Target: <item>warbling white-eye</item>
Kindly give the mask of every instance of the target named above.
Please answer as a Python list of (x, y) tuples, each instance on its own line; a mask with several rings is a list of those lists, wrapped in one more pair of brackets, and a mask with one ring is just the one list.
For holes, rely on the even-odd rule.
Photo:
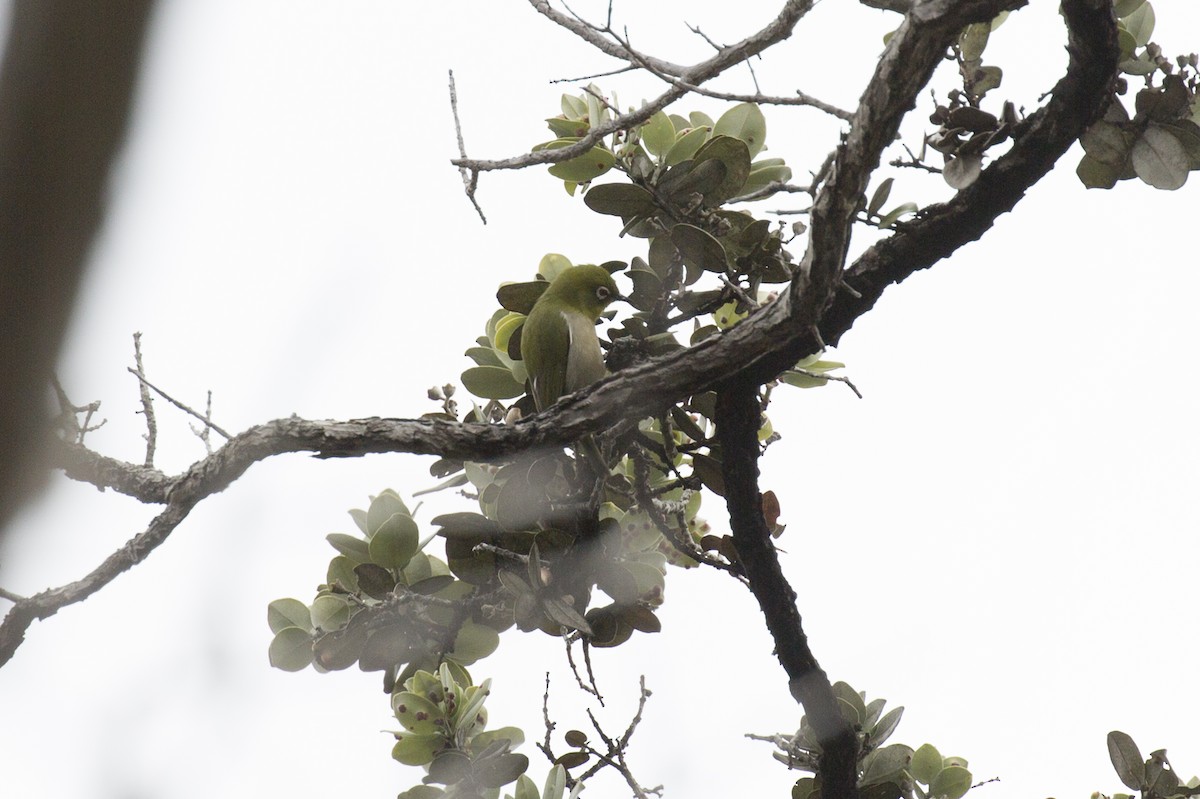
[(604, 377), (607, 372), (598, 339), (595, 324), (609, 303), (622, 297), (609, 272), (599, 266), (581, 265), (568, 268), (557, 276), (536, 302), (525, 320), (521, 336), (521, 354), (529, 375), (534, 402), (539, 411), (549, 407), (561, 397), (578, 390)]

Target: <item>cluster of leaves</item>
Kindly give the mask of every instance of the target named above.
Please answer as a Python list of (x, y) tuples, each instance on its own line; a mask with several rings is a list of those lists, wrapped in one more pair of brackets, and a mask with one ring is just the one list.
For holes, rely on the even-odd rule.
[[(1153, 8), (1147, 0), (1116, 0), (1123, 74), (1143, 80), (1143, 86), (1134, 94), (1133, 117), (1115, 95), (1102, 119), (1095, 123), (1080, 140), (1085, 152), (1077, 168), (1078, 177), (1089, 188), (1112, 188), (1119, 181), (1136, 177), (1157, 189), (1176, 190), (1186, 183), (1189, 172), (1200, 168), (1200, 103), (1197, 99), (1200, 82), (1197, 54), (1181, 55), (1173, 61), (1164, 56), (1160, 47), (1151, 41), (1155, 20)], [(1122, 78), (1117, 87), (1118, 95), (1128, 92), (1128, 79)]]
[[(843, 681), (832, 685), (841, 713), (857, 732), (859, 752), (858, 785), (861, 796), (868, 799), (959, 799), (972, 787), (972, 775), (964, 758), (944, 756), (930, 743), (916, 749), (902, 744), (884, 745), (896, 729), (902, 717), (903, 707), (896, 707), (885, 713), (886, 700), (879, 698), (867, 702), (865, 693), (856, 691)], [(802, 718), (800, 727), (793, 736), (771, 736), (779, 750), (772, 755), (790, 768), (816, 773), (822, 750), (806, 718)], [(793, 786), (792, 799), (821, 799), (820, 779), (803, 776)]]
[[(981, 173), (986, 151), (1009, 140), (1018, 121), (1014, 104), (1005, 101), (999, 116), (980, 107), (986, 95), (1001, 85), (1004, 73), (1000, 67), (983, 63), (983, 54), (993, 31), (1007, 19), (1009, 12), (1003, 12), (991, 21), (969, 25), (961, 31), (951, 48), (963, 87), (949, 90), (946, 101), (937, 104), (929, 119), (939, 128), (926, 136), (915, 162), (923, 164), (930, 148), (942, 154), (945, 165), (941, 170), (944, 179), (953, 189), (960, 190), (972, 184)], [(890, 180), (884, 182), (876, 193), (868, 210), (868, 222), (876, 214), (891, 187)], [(915, 206), (906, 205), (886, 215), (879, 227), (888, 227), (904, 212), (916, 210)]]
[(529, 757), (513, 751), (524, 742), (524, 733), (515, 726), (486, 731), (487, 713), (484, 704), (489, 693), (490, 679), (474, 686), (467, 671), (451, 661), (446, 661), (434, 672), (417, 670), (391, 698), (393, 713), (404, 729), (392, 733), (396, 741), (392, 754), (400, 763), (425, 768), (426, 775), (421, 784), (401, 793), (397, 799), (498, 799), (502, 787), (515, 782), (515, 794), (506, 794), (507, 799), (575, 799), (583, 784), (567, 793), (567, 771), (560, 765), (553, 766), (541, 792), (525, 773), (529, 765)]
[[(1122, 783), (1131, 789), (1140, 792), (1142, 799), (1183, 799), (1187, 797), (1200, 796), (1200, 778), (1193, 776), (1188, 782), (1183, 783), (1167, 759), (1166, 750), (1162, 749), (1151, 752), (1150, 757), (1144, 759), (1130, 735), (1120, 731), (1112, 731), (1106, 736), (1111, 761)], [(1115, 793), (1111, 797), (1096, 793), (1092, 799), (1133, 799), (1129, 794)]]
[(390, 488), (373, 497), (367, 510), (356, 509), (349, 511), (362, 536), (334, 533), (326, 537), (337, 553), (329, 563), (325, 579), (310, 606), (291, 598), (273, 601), (268, 608), (268, 622), (275, 635), (268, 652), (272, 666), (294, 672), (312, 665), (318, 671), (342, 670), (356, 663), (363, 671), (385, 671), (385, 688), (390, 691), (398, 676), (401, 683), (420, 669), (432, 670), (448, 660), (462, 667), (490, 654), (498, 647), (498, 633), (512, 625), (512, 616), (470, 600), (476, 592), (475, 584), (455, 577), (447, 563), (423, 552), (418, 527), (405, 503)]

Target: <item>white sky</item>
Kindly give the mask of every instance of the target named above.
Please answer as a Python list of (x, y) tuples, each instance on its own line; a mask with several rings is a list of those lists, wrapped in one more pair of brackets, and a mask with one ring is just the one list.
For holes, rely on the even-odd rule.
[[(784, 437), (765, 457), (763, 485), (779, 494), (788, 530), (780, 544), (816, 654), (831, 676), (908, 709), (893, 740), (967, 757), (977, 779), (1001, 778), (972, 796), (1081, 796), (1120, 789), (1103, 742), (1109, 729), (1129, 731), (1145, 752), (1165, 746), (1185, 778), (1200, 770), (1196, 567), (1200, 560), (1197, 476), (1195, 182), (1170, 195), (1128, 182), (1113, 192), (1085, 192), (1074, 177), (1077, 149), (982, 241), (889, 292), (835, 353), (866, 396), (861, 402), (840, 387), (777, 393), (771, 419)], [(157, 19), (133, 136), (60, 367), (74, 401), (102, 400), (107, 425), (88, 440), (101, 452), (137, 462), (143, 454), (130, 334), (140, 330), (150, 379), (197, 407), (212, 388), (217, 421), (232, 431), (294, 412), (304, 417), (413, 416), (431, 409), (425, 388), (457, 379), (503, 280), (529, 279), (547, 251), (586, 263), (638, 255), (639, 241), (616, 240), (614, 220), (590, 213), (541, 170), (484, 176), (479, 196), (490, 222), (480, 226), (447, 159), (455, 154), (445, 75), (455, 69), (467, 147), (474, 157), (510, 156), (543, 139), (563, 88), (547, 80), (604, 71), (613, 64), (517, 2), (445, 3), (168, 0)], [(376, 673), (286, 674), (267, 667), (266, 602), (287, 595), (309, 601), (332, 553), (323, 536), (353, 528), (345, 512), (387, 486), (406, 494), (431, 485), (427, 458), (398, 455), (339, 462), (290, 455), (257, 465), (225, 493), (206, 500), (153, 557), (86, 602), (35, 626), (0, 680), (0, 766), (5, 796), (114, 799), (276, 796), (392, 796), (420, 778), (389, 758), (391, 718)], [(742, 734), (792, 731), (799, 718), (750, 595), (719, 573), (670, 572), (662, 633), (595, 656), (610, 733), (623, 730), (642, 673), (654, 692), (631, 759), (643, 785), (665, 784), (668, 796), (786, 796), (792, 775)], [(17, 522), (0, 566), (0, 585), (24, 595), (78, 578), (145, 525), (157, 510), (59, 478)], [(788, 42), (755, 66), (765, 93), (800, 90), (852, 107), (893, 17), (826, 1)], [(540, 737), (542, 674), (551, 669), (560, 731), (586, 723), (555, 640), (512, 632), (474, 675), (495, 677), (490, 719)], [(748, 34), (774, 15), (778, 1), (616, 4), (636, 46), (681, 63), (707, 56), (707, 47), (683, 27), (684, 20), (727, 42)], [(986, 55), (1007, 69), (1003, 96), (1032, 109), (1066, 60), (1053, 4), (1036, 3), (1001, 27)], [(839, 126), (808, 110), (767, 109), (769, 148), (804, 176), (834, 144)], [(204, 453), (184, 417), (159, 403), (160, 467), (173, 474)], [(1200, 9), (1193, 3), (1159, 0), (1159, 39), (1169, 54), (1198, 48)], [(899, 172), (892, 200), (944, 198), (938, 179)], [(647, 78), (600, 81), (627, 105), (661, 90)], [(470, 509), (469, 501), (438, 495), (419, 514)], [(609, 780), (586, 795), (627, 796), (623, 784)], [(920, 106), (907, 141), (918, 142), (929, 108)], [(720, 504), (708, 497), (706, 517), (725, 530)], [(744, 70), (718, 85), (750, 91)], [(539, 785), (547, 766), (527, 744)], [(605, 4), (579, 2), (577, 11), (600, 14)], [(719, 102), (680, 103), (720, 114)]]

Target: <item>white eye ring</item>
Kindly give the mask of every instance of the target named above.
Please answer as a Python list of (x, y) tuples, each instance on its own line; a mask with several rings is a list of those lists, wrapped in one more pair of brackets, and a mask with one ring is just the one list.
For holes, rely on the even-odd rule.
[(610, 291), (604, 286), (599, 286), (596, 290), (596, 294), (597, 298), (603, 301), (608, 299), (610, 295)]

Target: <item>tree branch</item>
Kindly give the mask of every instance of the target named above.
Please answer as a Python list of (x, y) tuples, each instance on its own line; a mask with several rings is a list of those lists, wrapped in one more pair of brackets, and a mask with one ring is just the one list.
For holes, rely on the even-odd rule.
[(857, 796), (857, 734), (841, 714), (831, 684), (810, 650), (796, 603), (796, 594), (783, 574), (762, 509), (762, 499), (758, 486), (758, 430), (762, 421), (756, 383), (742, 382), (728, 386), (717, 397), (715, 422), (722, 453), (722, 469), (733, 540), (750, 587), (757, 600), (776, 647), (776, 654), (788, 677), (790, 693), (802, 706), (822, 748), (817, 774), (822, 783), (822, 796), (832, 799), (850, 799)]
[(0, 383), (0, 531), (44, 472), (38, 448), (49, 427), (43, 400), (93, 234), (101, 220), (111, 160), (123, 141), (141, 48), (153, 3), (149, 0), (19, 0), (11, 5), (11, 19), (0, 78), (0, 257), (0, 359), (6, 375)]
[[(615, 117), (591, 130), (578, 141), (565, 147), (541, 150), (499, 160), (453, 159), (452, 165), (475, 172), (522, 168), (537, 164), (562, 162), (586, 153), (604, 137), (616, 131), (629, 129), (646, 121), (657, 112), (688, 93), (687, 89), (672, 86), (668, 91), (633, 111)], [(795, 24), (814, 4), (816, 0), (788, 0), (776, 18), (758, 32), (735, 44), (725, 48), (712, 57), (682, 70), (679, 75), (685, 84), (699, 85), (790, 36)], [(607, 41), (598, 31), (568, 17), (563, 17), (573, 24), (564, 25), (591, 43), (594, 37)], [(531, 0), (540, 12), (539, 0)], [(582, 31), (591, 31), (586, 36)]]

